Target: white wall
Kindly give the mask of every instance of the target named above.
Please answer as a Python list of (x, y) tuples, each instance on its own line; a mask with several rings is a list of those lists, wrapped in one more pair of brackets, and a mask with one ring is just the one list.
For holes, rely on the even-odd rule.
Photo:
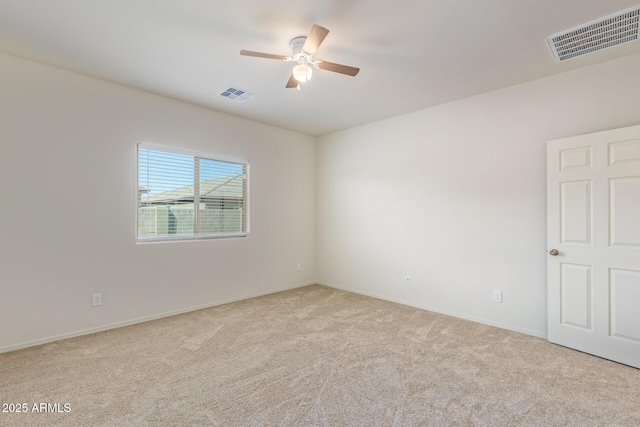
[[(546, 336), (546, 191), (545, 150), (547, 140), (631, 125), (640, 123), (640, 54), (558, 75), (321, 137), (318, 142), (317, 173), (317, 233), (318, 279), (324, 284), (401, 302), (541, 336)], [(504, 303), (498, 304), (491, 301), (493, 289), (504, 292)], [(403, 285), (404, 275), (412, 275), (412, 286)]]
[[(640, 54), (333, 134), (317, 139), (288, 131), (6, 55), (0, 54), (0, 347), (0, 352), (62, 337), (319, 281), (338, 287), (543, 336), (546, 331), (545, 146), (547, 140), (640, 123)], [(148, 244), (135, 244), (135, 147), (140, 141), (244, 158), (251, 162), (251, 238)], [(103, 292), (103, 305), (94, 309), (90, 303), (92, 292)], [(504, 291), (504, 304), (491, 303), (491, 290)], [(412, 286), (402, 285), (405, 274), (412, 275)], [(297, 262), (303, 263), (303, 272), (294, 271)]]
[[(128, 322), (311, 283), (315, 278), (315, 138), (243, 119), (6, 55), (0, 55), (0, 320), (0, 351)], [(148, 244), (135, 244), (136, 191), (135, 184), (136, 143), (145, 142), (249, 159), (251, 168), (251, 234), (249, 238)], [(91, 293), (103, 292), (103, 306), (91, 308)], [(296, 263), (303, 263), (303, 272), (296, 273)]]

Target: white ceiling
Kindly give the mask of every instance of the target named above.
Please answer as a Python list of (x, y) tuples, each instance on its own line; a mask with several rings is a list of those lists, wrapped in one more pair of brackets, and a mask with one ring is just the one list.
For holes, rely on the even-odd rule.
[[(0, 51), (186, 101), (247, 118), (314, 135), (320, 135), (631, 54), (640, 52), (640, 42), (633, 42), (556, 64), (544, 40), (547, 36), (639, 4), (636, 0), (259, 0), (0, 0)], [(299, 90), (285, 88), (293, 64), (238, 55), (241, 49), (289, 55), (288, 41), (294, 37), (307, 34), (314, 22), (331, 30), (315, 58), (362, 68), (358, 76), (351, 77), (316, 69), (312, 80)], [(218, 95), (229, 84), (256, 94), (251, 100), (239, 104)]]

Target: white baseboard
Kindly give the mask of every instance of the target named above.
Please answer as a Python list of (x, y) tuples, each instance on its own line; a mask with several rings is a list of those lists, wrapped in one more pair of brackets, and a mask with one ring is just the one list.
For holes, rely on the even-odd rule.
[(311, 285), (318, 282), (312, 281), (271, 290), (230, 299), (217, 301), (183, 309), (146, 316), (129, 320), (71, 332), (43, 338), (8, 346), (0, 347), (0, 354), (21, 349), (44, 344), (80, 336), (132, 325), (145, 322), (190, 312), (257, 297), (267, 295)]
[(536, 331), (515, 327), (483, 319), (444, 310), (395, 298), (391, 298), (373, 293), (336, 285), (324, 282), (318, 281), (315, 283), (325, 286), (345, 291), (401, 304), (454, 317), (455, 317), (491, 326), (545, 339), (547, 339), (547, 334)]

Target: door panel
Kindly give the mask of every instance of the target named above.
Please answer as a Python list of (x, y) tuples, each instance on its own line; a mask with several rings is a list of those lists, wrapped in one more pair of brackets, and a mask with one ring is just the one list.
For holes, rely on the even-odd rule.
[(563, 150), (560, 151), (560, 170), (562, 171), (589, 168), (592, 166), (591, 159), (591, 149), (590, 145), (585, 147), (581, 147)]
[(640, 162), (640, 139), (634, 139), (636, 140), (623, 141), (611, 143), (609, 145), (609, 165), (619, 165), (627, 163), (636, 163)]
[(621, 270), (617, 269), (610, 269), (610, 276), (611, 308), (611, 335), (614, 337), (630, 340), (640, 345), (640, 310), (637, 309), (640, 302), (640, 271)]
[(591, 330), (592, 294), (592, 275), (591, 266), (561, 263), (561, 280), (560, 284), (561, 294), (561, 321), (563, 325), (568, 325), (584, 329)]
[(640, 125), (626, 128), (552, 141), (547, 145), (547, 201), (548, 279), (548, 339), (552, 342), (640, 368)]
[(591, 219), (592, 215), (591, 210), (591, 181), (577, 181), (573, 182), (562, 182), (560, 192), (560, 209), (561, 242), (567, 244), (591, 244), (591, 228), (592, 224)]
[(630, 248), (640, 249), (640, 205), (637, 200), (640, 200), (640, 177), (631, 177), (627, 178), (614, 178), (610, 180), (610, 219), (611, 229), (610, 233), (612, 246), (624, 246)]

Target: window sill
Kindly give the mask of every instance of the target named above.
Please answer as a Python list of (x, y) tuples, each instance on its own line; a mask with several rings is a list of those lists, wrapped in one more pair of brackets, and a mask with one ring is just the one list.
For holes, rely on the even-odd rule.
[(247, 232), (231, 232), (227, 233), (218, 233), (212, 234), (192, 235), (167, 236), (157, 237), (138, 237), (136, 243), (152, 243), (184, 241), (196, 241), (216, 239), (239, 238), (247, 238), (250, 234)]

